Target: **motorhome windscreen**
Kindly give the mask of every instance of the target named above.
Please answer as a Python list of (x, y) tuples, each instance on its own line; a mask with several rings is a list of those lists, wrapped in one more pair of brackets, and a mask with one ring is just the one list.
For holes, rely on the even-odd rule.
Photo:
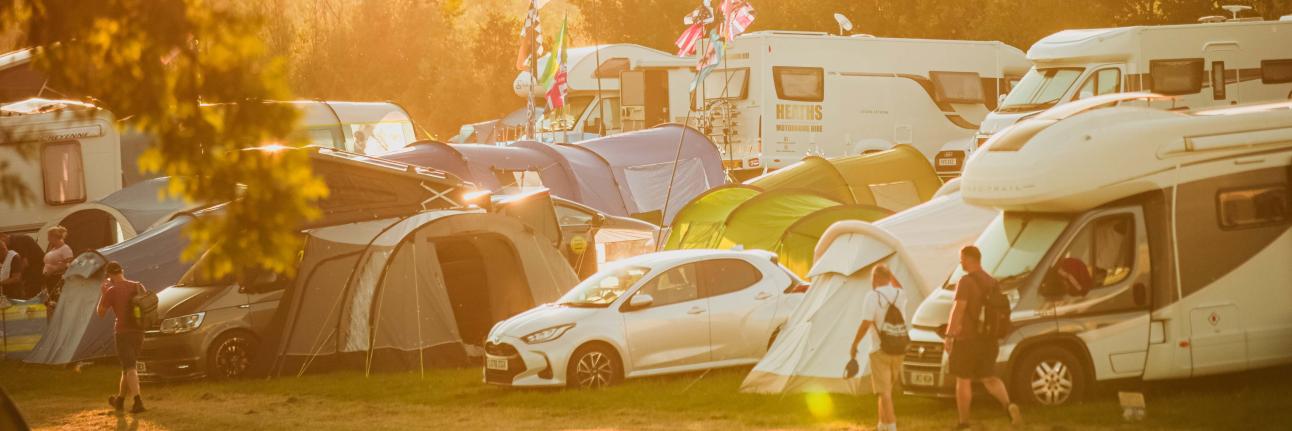
[(541, 129), (544, 131), (568, 131), (573, 130), (576, 122), (592, 102), (594, 98), (593, 96), (572, 96), (567, 98), (566, 104), (561, 109), (553, 111), (549, 114), (545, 115)]
[(707, 76), (704, 82), (703, 89), (706, 100), (721, 99), (743, 100), (747, 97), (749, 68), (733, 68), (715, 70)]
[[(982, 265), (985, 270), (999, 281), (1001, 289), (1005, 291), (1018, 288), (1028, 277), (1065, 229), (1070, 221), (1068, 217), (1060, 215), (1019, 212), (1006, 212), (996, 217), (975, 243), (982, 253)], [(957, 267), (944, 287), (950, 291), (964, 274), (963, 268)]]
[(998, 110), (1002, 112), (1019, 112), (1041, 110), (1056, 105), (1081, 75), (1085, 68), (1078, 67), (1064, 67), (1062, 68), (1035, 68), (1031, 70), (1022, 78), (1005, 99)]

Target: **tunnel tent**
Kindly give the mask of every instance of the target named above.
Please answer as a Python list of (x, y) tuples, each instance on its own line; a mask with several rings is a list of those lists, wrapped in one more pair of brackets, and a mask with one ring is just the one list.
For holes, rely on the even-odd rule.
[(270, 332), (272, 354), (266, 356), (271, 375), (296, 374), (328, 368), (415, 369), (436, 365), (462, 363), (468, 355), (474, 357), (493, 323), (542, 303), (553, 301), (577, 282), (576, 275), (550, 241), (509, 216), (472, 211), (443, 210), (420, 213), (406, 218), (378, 220), (310, 230), (296, 282), (287, 290), (274, 318)]
[(536, 148), (516, 145), (504, 147), (488, 145), (450, 144), (434, 141), (420, 141), (407, 148), (381, 156), (392, 160), (440, 169), (469, 180), (477, 186), (500, 194), (541, 187), (549, 189), (554, 195), (575, 201), (580, 195), (570, 171), (558, 162), (559, 155)]
[(178, 214), (196, 209), (203, 206), (172, 197), (165, 193), (170, 183), (170, 177), (160, 177), (142, 181), (112, 193), (96, 201), (77, 204), (64, 211), (62, 215), (47, 223), (37, 234), (38, 241), (44, 246), (48, 230), (55, 226), (63, 226), (69, 230), (67, 241), (75, 252), (92, 250), (130, 239), (154, 226), (163, 223)]
[(910, 145), (897, 145), (892, 149), (875, 153), (840, 158), (831, 160), (833, 166), (845, 180), (855, 203), (873, 205), (886, 208), (896, 212), (915, 206), (932, 198), (942, 184), (932, 166), (921, 152)]
[(894, 213), (884, 208), (868, 205), (839, 205), (810, 213), (791, 224), (781, 236), (776, 252), (781, 265), (798, 275), (806, 277), (815, 260), (813, 252), (816, 245), (827, 229), (834, 223), (846, 220), (855, 220), (875, 222)]
[[(742, 383), (740, 391), (757, 393), (824, 392), (863, 394), (871, 391), (866, 373), (868, 357), (862, 353), (857, 356), (862, 374), (852, 379), (842, 379), (841, 370), (850, 345), (862, 318), (860, 311), (865, 293), (871, 290), (870, 269), (882, 262), (891, 268), (908, 295), (907, 316), (912, 316), (921, 302), (946, 280), (957, 265), (959, 249), (975, 240), (996, 215), (995, 211), (966, 204), (958, 193), (951, 193), (876, 222), (842, 221), (830, 226), (814, 249), (815, 262), (808, 274), (812, 286), (790, 316), (781, 334)], [(873, 337), (867, 336), (858, 351), (867, 352)]]
[(718, 149), (701, 131), (679, 124), (669, 123), (646, 129), (583, 141), (573, 145), (593, 152), (607, 164), (612, 172), (629, 215), (648, 219), (655, 218), (662, 225), (669, 225), (678, 211), (691, 199), (709, 189), (726, 183), (726, 175)]
[(94, 251), (82, 253), (75, 258), (64, 275), (64, 283), (59, 303), (44, 334), (25, 361), (30, 363), (61, 364), (114, 356), (115, 352), (113, 337), (113, 316), (109, 314), (101, 318), (93, 314), (100, 297), (100, 287), (104, 278), (102, 267), (112, 260), (120, 262), (129, 278), (141, 282), (150, 291), (155, 293), (176, 283), (193, 264), (179, 258), (188, 242), (182, 231), (195, 217), (185, 214), (174, 218), (129, 240)]
[(711, 189), (693, 199), (676, 214), (665, 249), (683, 249), (706, 248), (715, 246), (715, 240), (720, 237), (722, 229), (732, 211), (741, 204), (763, 192), (756, 186), (741, 184), (730, 184)]
[(852, 195), (846, 179), (830, 161), (818, 156), (809, 156), (798, 162), (789, 166), (746, 181), (746, 184), (754, 185), (766, 190), (773, 190), (791, 188), (814, 190), (821, 195), (841, 203), (857, 203)]
[(742, 203), (730, 213), (718, 240), (717, 247), (724, 249), (736, 247), (747, 249), (776, 250), (782, 235), (788, 227), (803, 217), (822, 209), (837, 206), (841, 203), (806, 189), (781, 189), (762, 193)]

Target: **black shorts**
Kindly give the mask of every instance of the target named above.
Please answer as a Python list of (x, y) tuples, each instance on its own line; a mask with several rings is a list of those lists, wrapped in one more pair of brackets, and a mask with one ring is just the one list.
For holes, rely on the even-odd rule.
[(115, 342), (117, 355), (123, 371), (132, 370), (136, 368), (136, 362), (142, 347), (143, 337), (143, 333), (138, 332), (115, 333)]
[(949, 370), (951, 375), (958, 378), (981, 379), (995, 376), (995, 364), (999, 349), (998, 341), (988, 338), (954, 338), (952, 342), (952, 348), (949, 355)]

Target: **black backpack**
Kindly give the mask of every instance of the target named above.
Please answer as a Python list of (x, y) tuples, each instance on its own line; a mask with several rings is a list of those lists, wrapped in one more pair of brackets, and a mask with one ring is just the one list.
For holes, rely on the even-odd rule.
[[(908, 333), (909, 329), (899, 309), (897, 309), (896, 304), (890, 301), (887, 308), (883, 322), (876, 322), (876, 330), (879, 336), (880, 351), (890, 355), (900, 355), (904, 354), (910, 341)], [(882, 299), (884, 297), (877, 292), (876, 293)]]
[(158, 322), (159, 317), (158, 308), (158, 298), (156, 294), (147, 290), (142, 284), (134, 283), (137, 289), (134, 295), (130, 298), (129, 303), (132, 315), (131, 317), (138, 328), (145, 331), (149, 329)]
[(1000, 291), (997, 281), (989, 275), (975, 275), (974, 281), (980, 284), (980, 288), (984, 290), (984, 297), (978, 314), (977, 331), (979, 335), (997, 340), (1005, 338), (1012, 329), (1012, 323), (1010, 319), (1011, 308), (1008, 298)]

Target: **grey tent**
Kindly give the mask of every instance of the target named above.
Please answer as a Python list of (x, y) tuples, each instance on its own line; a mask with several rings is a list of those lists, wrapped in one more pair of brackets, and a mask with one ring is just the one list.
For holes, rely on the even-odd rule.
[(270, 330), (267, 355), (261, 357), (270, 375), (286, 375), (333, 368), (388, 369), (417, 369), (428, 366), (454, 364), (479, 353), (478, 348), (494, 323), (545, 302), (555, 300), (577, 282), (576, 275), (550, 241), (513, 217), (477, 211), (444, 210), (424, 212), (404, 218), (378, 220), (310, 230), (297, 277), (285, 293)]
[(62, 225), (69, 230), (68, 242), (75, 252), (88, 251), (111, 245), (132, 238), (148, 229), (166, 222), (176, 215), (188, 211), (194, 210), (203, 206), (166, 196), (164, 192), (171, 182), (169, 176), (145, 180), (117, 191), (96, 201), (83, 203), (70, 207), (59, 217), (43, 226), (36, 238), (43, 242), (47, 231), (54, 226)]

